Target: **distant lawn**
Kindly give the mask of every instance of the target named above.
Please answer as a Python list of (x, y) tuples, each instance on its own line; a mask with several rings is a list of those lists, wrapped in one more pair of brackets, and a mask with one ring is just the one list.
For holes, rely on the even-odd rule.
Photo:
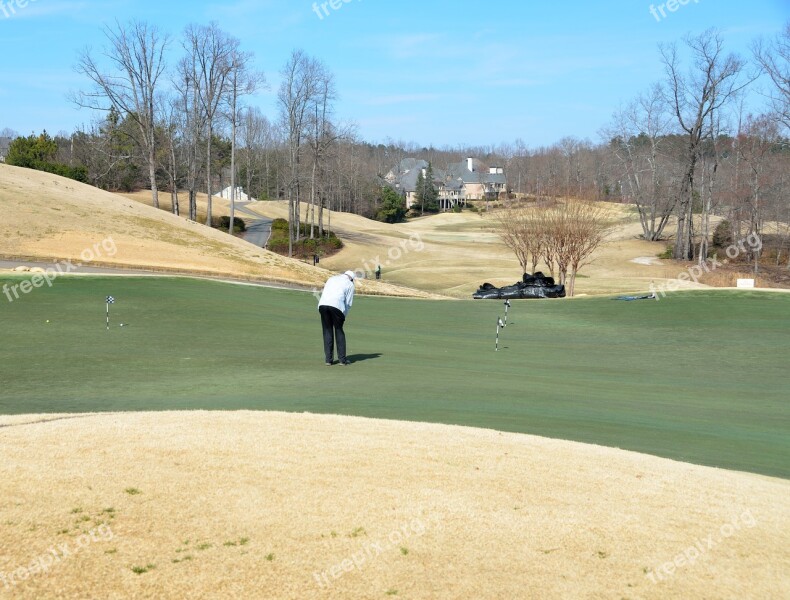
[[(64, 277), (11, 303), (0, 294), (0, 413), (223, 409), (305, 411), (466, 425), (602, 444), (703, 464), (790, 478), (790, 359), (790, 295), (747, 292), (680, 293), (661, 301), (621, 302), (605, 299), (514, 302), (499, 354), (494, 352), (495, 317), (504, 314), (500, 301), (440, 302), (358, 297), (347, 326), (352, 367), (323, 365), (320, 324), (313, 295), (185, 279)], [(104, 298), (114, 294), (111, 331), (105, 331)], [(21, 278), (5, 277), (0, 283), (17, 284)]]

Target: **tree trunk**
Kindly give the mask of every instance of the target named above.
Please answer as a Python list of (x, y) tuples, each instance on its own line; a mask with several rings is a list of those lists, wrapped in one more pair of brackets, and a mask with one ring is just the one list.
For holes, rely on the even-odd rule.
[(689, 161), (689, 163), (681, 185), (678, 206), (678, 215), (677, 232), (674, 257), (679, 260), (689, 260), (693, 259), (692, 237), (693, 229), (693, 203), (694, 181), (694, 173), (696, 166), (696, 150), (689, 150), (693, 154)]
[(155, 149), (153, 145), (150, 145), (148, 153), (149, 155), (149, 174), (152, 196), (152, 203), (154, 208), (159, 208), (159, 203), (158, 190), (156, 178), (156, 170)]
[(211, 216), (212, 212), (212, 190), (211, 167), (211, 154), (212, 130), (209, 126), (208, 136), (207, 151), (207, 192), (208, 196), (207, 201), (207, 210), (206, 225), (210, 227), (212, 224)]
[(311, 187), (310, 212), (311, 212), (310, 219), (311, 223), (310, 230), (310, 240), (314, 239), (315, 219), (315, 209), (316, 187), (316, 178), (317, 160), (314, 160), (312, 172)]
[(236, 143), (236, 122), (237, 118), (236, 113), (236, 89), (234, 84), (232, 108), (232, 136), (231, 159), (231, 188), (230, 209), (229, 230), (229, 234), (233, 236), (234, 228), (235, 206), (236, 182), (236, 170), (235, 165)]

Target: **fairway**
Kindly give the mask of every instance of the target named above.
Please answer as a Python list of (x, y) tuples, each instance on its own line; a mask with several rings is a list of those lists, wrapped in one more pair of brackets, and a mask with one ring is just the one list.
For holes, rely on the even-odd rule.
[[(316, 299), (311, 294), (186, 279), (66, 277), (10, 303), (3, 299), (0, 326), (4, 338), (0, 358), (0, 414), (181, 410), (275, 410), (338, 414), (465, 425), (601, 444), (695, 463), (789, 478), (790, 474), (788, 351), (790, 344), (790, 295), (747, 292), (692, 292), (673, 295), (659, 302), (618, 302), (603, 298), (550, 302), (514, 302), (498, 354), (494, 352), (495, 324), (504, 307), (497, 301), (436, 301), (357, 297), (348, 322), (350, 367), (324, 367)], [(110, 331), (105, 331), (104, 300), (110, 294), (116, 298)], [(22, 279), (5, 276), (0, 283), (16, 284)]]

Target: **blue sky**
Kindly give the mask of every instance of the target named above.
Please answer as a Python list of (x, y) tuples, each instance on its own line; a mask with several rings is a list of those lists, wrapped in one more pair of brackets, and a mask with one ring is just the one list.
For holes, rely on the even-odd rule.
[[(0, 0), (0, 125), (25, 134), (45, 128), (53, 133), (91, 122), (91, 113), (73, 108), (65, 96), (86, 84), (73, 70), (78, 50), (87, 45), (100, 49), (104, 43), (101, 25), (134, 18), (151, 22), (173, 35), (173, 64), (180, 50), (178, 40), (186, 24), (216, 21), (256, 56), (256, 66), (265, 72), (271, 88), (250, 99), (272, 119), (276, 116), (275, 96), (281, 68), (292, 49), (299, 47), (325, 62), (335, 76), (339, 95), (337, 116), (357, 123), (359, 134), (368, 141), (403, 140), (425, 145), (493, 145), (521, 138), (529, 147), (548, 145), (567, 135), (598, 141), (597, 133), (620, 103), (626, 102), (663, 76), (657, 46), (715, 26), (722, 31), (728, 49), (745, 54), (754, 37), (776, 34), (790, 15), (790, 0), (691, 0), (658, 19), (651, 14), (649, 0), (547, 1), (507, 1), (334, 0), (339, 9), (314, 10), (313, 0), (238, 0), (227, 2), (172, 0), (26, 0)], [(653, 0), (656, 9), (667, 0)]]

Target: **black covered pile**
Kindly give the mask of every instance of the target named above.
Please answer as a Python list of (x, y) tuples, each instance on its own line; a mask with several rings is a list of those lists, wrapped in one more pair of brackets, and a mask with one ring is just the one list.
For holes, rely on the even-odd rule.
[(473, 295), (473, 299), (520, 299), (543, 298), (564, 298), (566, 294), (564, 285), (555, 285), (554, 278), (545, 276), (542, 272), (537, 272), (533, 275), (524, 273), (522, 281), (510, 286), (498, 288), (489, 283), (484, 283)]

